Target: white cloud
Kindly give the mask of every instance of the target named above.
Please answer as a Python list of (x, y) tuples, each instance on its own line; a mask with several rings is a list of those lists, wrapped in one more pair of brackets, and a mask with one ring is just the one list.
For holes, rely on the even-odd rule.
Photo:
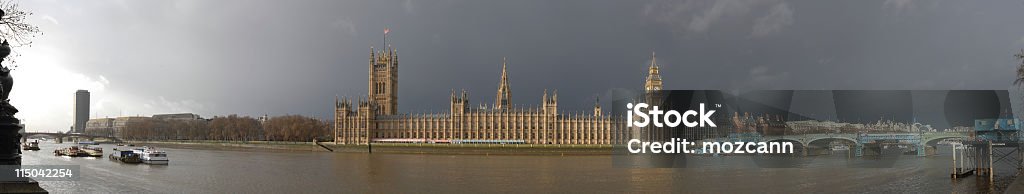
[(20, 110), (16, 117), (21, 118), (26, 126), (26, 130), (33, 131), (65, 131), (72, 125), (73, 119), (74, 94), (76, 90), (83, 89), (90, 91), (90, 118), (143, 115), (147, 116), (152, 114), (190, 112), (200, 113), (208, 111), (205, 105), (193, 100), (169, 100), (161, 96), (157, 97), (137, 96), (130, 93), (113, 90), (112, 81), (102, 75), (88, 75), (72, 71), (68, 66), (75, 62), (65, 60), (66, 56), (62, 51), (51, 47), (40, 46), (38, 47), (20, 47), (19, 67), (11, 73), (14, 78), (14, 85), (10, 98), (12, 104)]
[(752, 36), (759, 37), (768, 35), (776, 33), (782, 30), (783, 27), (793, 24), (793, 13), (790, 7), (785, 3), (781, 3), (776, 5), (764, 16), (755, 20), (755, 24), (752, 31)]
[(11, 73), (14, 78), (14, 85), (10, 98), (13, 105), (21, 110), (16, 116), (24, 120), (28, 131), (47, 131), (66, 130), (71, 124), (73, 100), (73, 95), (76, 90), (83, 89), (101, 93), (106, 90), (109, 82), (104, 83), (104, 79), (72, 72), (62, 66), (65, 62), (63, 53), (53, 48), (35, 47), (20, 47), (22, 55), (19, 59), (19, 67)]
[(104, 76), (100, 75), (99, 78), (101, 80), (99, 80), (102, 84), (107, 85), (111, 84), (110, 83), (110, 81)]
[(56, 25), (58, 25), (61, 23), (58, 20), (53, 17), (49, 15), (45, 15), (41, 16), (41, 19), (48, 21)]

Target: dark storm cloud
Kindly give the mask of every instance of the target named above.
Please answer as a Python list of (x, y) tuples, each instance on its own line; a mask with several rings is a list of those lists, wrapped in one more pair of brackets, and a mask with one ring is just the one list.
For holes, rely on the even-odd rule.
[(102, 75), (111, 82), (109, 88), (145, 98), (164, 97), (170, 101), (193, 101), (205, 105), (196, 111), (204, 116), (237, 113), (245, 115), (301, 114), (329, 118), (334, 95), (357, 97), (366, 94), (367, 61), (371, 46), (381, 48), (383, 28), (391, 28), (389, 42), (400, 52), (399, 105), (401, 112), (445, 111), (449, 89), (468, 88), (473, 104), (492, 104), (497, 87), (502, 57), (507, 57), (514, 104), (537, 105), (544, 89), (558, 90), (563, 110), (586, 112), (596, 96), (614, 88), (640, 89), (651, 53), (656, 51), (666, 89), (1009, 89), (1015, 64), (1011, 55), (1024, 45), (1024, 26), (1018, 25), (1024, 9), (1022, 1), (987, 1), (983, 3), (959, 1), (770, 1), (739, 0), (711, 1), (312, 1), (120, 1), (24, 2), (38, 14), (51, 16), (61, 24), (43, 26), (49, 38), (36, 43), (66, 50), (73, 63), (69, 69), (89, 76)]

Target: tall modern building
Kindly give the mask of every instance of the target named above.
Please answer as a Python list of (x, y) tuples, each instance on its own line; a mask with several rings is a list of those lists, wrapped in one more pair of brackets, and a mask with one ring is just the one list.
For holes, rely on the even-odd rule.
[(90, 103), (90, 93), (86, 90), (79, 90), (75, 93), (74, 110), (74, 119), (73, 132), (84, 133), (86, 128), (86, 124), (89, 119), (89, 115), (90, 111), (89, 109)]

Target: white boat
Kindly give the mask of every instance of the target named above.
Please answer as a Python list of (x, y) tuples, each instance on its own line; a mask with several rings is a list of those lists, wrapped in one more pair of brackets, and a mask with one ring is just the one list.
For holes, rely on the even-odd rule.
[(148, 147), (140, 148), (133, 149), (133, 152), (139, 155), (143, 163), (148, 164), (168, 164), (169, 162), (166, 152), (158, 150)]
[(29, 142), (22, 144), (22, 148), (25, 150), (40, 150), (39, 143), (38, 141), (33, 141)]
[(84, 146), (80, 146), (81, 150), (84, 151), (85, 154), (92, 157), (101, 157), (103, 156), (103, 152), (102, 147), (89, 145), (82, 145)]

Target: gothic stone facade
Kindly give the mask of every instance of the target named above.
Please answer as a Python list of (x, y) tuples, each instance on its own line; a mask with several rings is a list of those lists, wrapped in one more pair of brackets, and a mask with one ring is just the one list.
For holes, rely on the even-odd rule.
[[(601, 107), (596, 102), (592, 114), (559, 114), (557, 91), (553, 91), (551, 95), (545, 89), (540, 106), (515, 106), (510, 103), (511, 94), (504, 62), (494, 105), (488, 108), (469, 106), (468, 93), (464, 90), (459, 93), (452, 90), (450, 98), (450, 108), (448, 112), (428, 114), (405, 114), (397, 113), (398, 71), (398, 55), (394, 49), (390, 47), (376, 52), (371, 48), (369, 63), (369, 95), (365, 98), (360, 98), (355, 104), (347, 98), (335, 100), (335, 142), (339, 144), (365, 144), (373, 142), (397, 142), (392, 140), (418, 140), (422, 142), (449, 142), (463, 140), (473, 140), (479, 142), (513, 142), (531, 144), (611, 144), (615, 132), (612, 119), (602, 115)], [(649, 90), (653, 88), (661, 89), (661, 80), (657, 73), (657, 67), (652, 61), (650, 75), (645, 86)]]

